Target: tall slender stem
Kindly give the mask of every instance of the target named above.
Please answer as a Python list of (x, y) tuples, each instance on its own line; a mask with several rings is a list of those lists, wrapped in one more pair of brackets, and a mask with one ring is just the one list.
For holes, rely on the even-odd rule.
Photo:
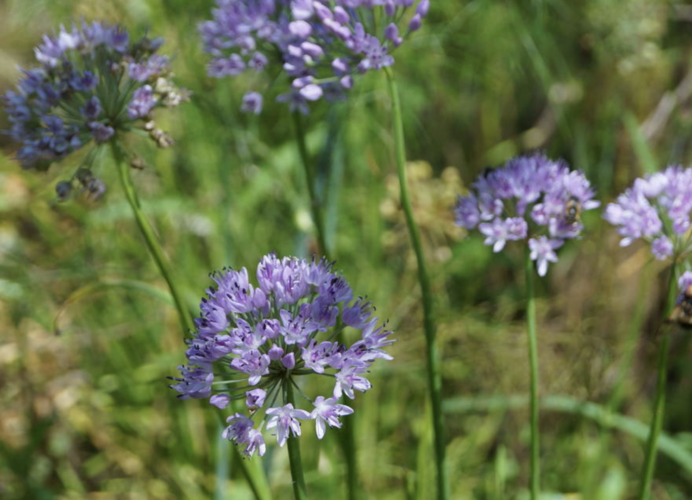
[(292, 112), (298, 148), (306, 179), (312, 216), (316, 230), (320, 250), (325, 257), (329, 254), (326, 242), (325, 228), (322, 215), (320, 200), (317, 198), (315, 188), (315, 178), (314, 171), (308, 157), (305, 135), (302, 119), (302, 115), (298, 112)]
[[(122, 146), (114, 141), (111, 145), (114, 158), (118, 166), (121, 183), (140, 230), (147, 244), (149, 250), (161, 274), (166, 281), (174, 300), (184, 334), (194, 330), (194, 325), (192, 321), (192, 316), (184, 304), (181, 292), (175, 280), (152, 228), (142, 210), (131, 176), (130, 167), (124, 158)], [(271, 493), (264, 473), (256, 462), (242, 460), (241, 467), (255, 496), (259, 500), (271, 500)], [(222, 420), (218, 425), (223, 426)]]
[(426, 346), (428, 384), (431, 399), (434, 437), (434, 446), (437, 474), (437, 499), (442, 500), (448, 500), (450, 493), (449, 482), (445, 456), (446, 452), (441, 394), (442, 384), (439, 356), (436, 340), (436, 331), (433, 316), (432, 294), (418, 226), (415, 220), (407, 186), (405, 145), (403, 123), (400, 100), (396, 83), (392, 70), (388, 66), (385, 70), (388, 81), (392, 105), (396, 164), (400, 187), (400, 197), (412, 245), (417, 261), (419, 284), (421, 288)]
[[(347, 485), (348, 500), (357, 500), (362, 497), (359, 494), (359, 485), (357, 461), (357, 451), (355, 437), (355, 419), (351, 418), (343, 418), (341, 431), (339, 434), (340, 442), (346, 463)], [(341, 331), (337, 337), (337, 340), (340, 344), (345, 345), (344, 331)], [(345, 396), (342, 396), (341, 401), (346, 405)]]
[(122, 186), (138, 226), (150, 252), (162, 276), (167, 283), (174, 300), (184, 335), (193, 330), (194, 326), (191, 314), (185, 304), (180, 288), (174, 278), (152, 227), (143, 212), (131, 176), (130, 167), (124, 157), (121, 145), (114, 140), (111, 144), (114, 159), (117, 164)]
[[(287, 440), (290, 468), (292, 477), (292, 481), (295, 500), (307, 500), (307, 490), (304, 477), (303, 472), (299, 440), (294, 436), (289, 436)], [(295, 406), (295, 402), (292, 383), (287, 379), (284, 383), (284, 387), (286, 402)]]
[(669, 333), (664, 326), (664, 321), (669, 315), (674, 305), (677, 288), (676, 277), (676, 265), (675, 261), (671, 265), (664, 316), (659, 329), (661, 333), (657, 366), (657, 381), (652, 420), (646, 447), (645, 458), (641, 476), (640, 490), (638, 500), (647, 500), (650, 496), (650, 492), (654, 474), (658, 439), (662, 429), (665, 407), (665, 393), (667, 377), (667, 362), (670, 338)]
[(536, 316), (534, 275), (535, 271), (530, 255), (530, 251), (527, 247), (525, 261), (526, 299), (526, 313), (529, 350), (530, 385), (530, 486), (531, 500), (538, 500), (540, 493), (539, 426), (539, 410), (538, 387), (539, 370), (536, 325)]
[[(307, 182), (309, 199), (318, 239), (319, 246), (324, 257), (331, 261), (330, 253), (326, 243), (326, 231), (324, 225), (324, 219), (322, 215), (322, 205), (317, 198), (315, 190), (315, 178), (312, 165), (308, 155), (302, 118), (299, 113), (293, 113), (297, 143)], [(357, 453), (355, 439), (354, 420), (344, 419), (340, 434), (340, 442), (346, 463), (347, 489), (349, 500), (355, 500), (359, 499), (358, 488), (359, 482), (357, 464)], [(343, 331), (336, 337), (339, 343), (344, 344)]]

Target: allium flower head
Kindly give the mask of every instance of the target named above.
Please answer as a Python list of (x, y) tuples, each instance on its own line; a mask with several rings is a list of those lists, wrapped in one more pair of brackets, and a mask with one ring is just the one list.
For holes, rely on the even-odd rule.
[[(121, 27), (92, 22), (69, 28), (61, 27), (59, 33), (53, 36), (43, 36), (43, 43), (34, 50), (39, 66), (29, 70), (22, 70), (24, 75), (15, 89), (6, 93), (2, 99), (12, 125), (8, 134), (21, 145), (16, 156), (24, 168), (46, 170), (51, 163), (58, 161), (91, 142), (101, 144), (110, 141), (119, 131), (127, 131), (140, 124), (148, 123), (147, 131), (161, 139), (165, 134), (155, 128), (151, 120), (153, 110), (160, 107), (172, 107), (188, 97), (186, 91), (177, 88), (170, 81), (170, 59), (156, 53), (164, 40), (144, 37), (136, 41)], [(158, 140), (159, 145), (164, 145), (167, 141)]]
[(658, 260), (664, 260), (675, 255), (681, 255), (689, 251), (689, 242), (690, 216), (692, 212), (692, 170), (676, 166), (670, 166), (662, 172), (651, 174), (635, 180), (634, 184), (618, 197), (615, 203), (608, 204), (603, 217), (610, 223), (618, 227), (618, 232), (624, 238), (620, 241), (621, 246), (629, 246), (634, 240), (641, 239), (651, 243), (651, 252)]
[[(353, 413), (353, 409), (336, 400), (343, 395), (353, 399), (357, 390), (363, 392), (372, 387), (367, 377), (371, 364), (378, 359), (392, 360), (384, 349), (394, 342), (389, 337), (392, 332), (379, 325), (370, 303), (361, 298), (354, 299), (350, 286), (325, 260), (313, 261), (288, 257), (281, 259), (270, 253), (261, 260), (256, 272), (258, 286), (251, 284), (246, 268), (236, 271), (229, 268), (211, 275), (217, 287), (209, 288), (201, 303), (201, 317), (195, 320), (197, 328), (186, 352), (189, 365), (179, 367), (181, 375), (171, 387), (180, 393), (179, 398), (208, 399), (213, 406), (223, 409), (233, 400), (244, 401), (247, 413), (236, 413), (228, 418), (223, 436), (241, 446), (246, 455), (265, 454), (264, 430), (275, 436), (282, 447), (286, 440), (301, 434), (301, 421), (314, 420), (318, 438), (323, 438), (327, 427), (341, 427), (340, 417)], [(306, 375), (317, 375), (328, 393), (313, 398), (301, 390)], [(347, 327), (360, 332), (358, 340), (349, 346), (341, 344), (336, 338)], [(286, 401), (288, 387), (296, 387), (296, 401)]]
[[(402, 43), (407, 34), (418, 29), (429, 8), (429, 0), (335, 0), (217, 0), (212, 13), (213, 19), (200, 24), (199, 29), (206, 50), (211, 56), (208, 68), (208, 75), (218, 78), (248, 73), (262, 73), (267, 68), (280, 68), (290, 81), (287, 90), (277, 100), (289, 103), (292, 111), (308, 112), (308, 103), (323, 98), (338, 98), (353, 85), (353, 76), (392, 65), (394, 61), (392, 51)], [(258, 114), (257, 96), (254, 90), (250, 99), (244, 99), (241, 110)]]
[(587, 179), (581, 171), (570, 171), (565, 162), (551, 160), (541, 153), (514, 158), (502, 167), (488, 171), (478, 178), (467, 197), (459, 197), (455, 210), (457, 224), (470, 230), (477, 228), (486, 237), (485, 244), (492, 245), (494, 252), (500, 252), (508, 241), (528, 240), (531, 260), (536, 261), (539, 275), (544, 276), (547, 272), (548, 263), (557, 261), (555, 250), (561, 246), (565, 240), (578, 237), (583, 227), (579, 219), (580, 212), (598, 207), (600, 203), (593, 199), (594, 193)]

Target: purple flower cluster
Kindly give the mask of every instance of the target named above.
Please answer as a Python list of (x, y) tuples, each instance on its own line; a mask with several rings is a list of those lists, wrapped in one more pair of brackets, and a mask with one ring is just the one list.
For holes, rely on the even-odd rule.
[(664, 260), (676, 254), (687, 253), (690, 241), (687, 234), (691, 226), (690, 215), (692, 211), (692, 170), (676, 166), (670, 166), (662, 172), (648, 175), (643, 178), (636, 179), (633, 185), (617, 198), (616, 202), (608, 205), (605, 211), (604, 218), (612, 224), (618, 227), (618, 232), (622, 237), (621, 246), (627, 246), (637, 239), (643, 239), (651, 243), (651, 252), (658, 260)]
[[(201, 23), (199, 27), (206, 51), (213, 56), (208, 67), (209, 75), (217, 78), (239, 75), (248, 71), (261, 72), (269, 65), (280, 65), (290, 80), (290, 90), (278, 97), (279, 101), (290, 103), (291, 109), (308, 113), (308, 102), (326, 98), (337, 98), (353, 86), (353, 76), (392, 65), (394, 61), (391, 52), (403, 42), (405, 36), (419, 28), (429, 9), (429, 0), (414, 0), (217, 0), (217, 6), (213, 11), (213, 20)], [(242, 111), (259, 114), (262, 106), (262, 95), (251, 91), (243, 101)]]
[(587, 179), (581, 171), (571, 171), (564, 162), (551, 160), (541, 153), (512, 159), (503, 167), (487, 171), (472, 185), (471, 193), (464, 197), (459, 197), (455, 210), (457, 225), (470, 229), (477, 228), (486, 237), (485, 244), (493, 246), (494, 252), (502, 251), (507, 241), (528, 239), (530, 258), (536, 261), (539, 275), (545, 276), (549, 262), (557, 262), (556, 249), (562, 246), (565, 240), (578, 237), (583, 227), (579, 219), (580, 212), (598, 207), (600, 202), (593, 200), (594, 193)]
[(118, 130), (127, 130), (135, 120), (149, 121), (153, 109), (162, 106), (175, 106), (186, 97), (186, 92), (176, 88), (169, 81), (170, 70), (168, 57), (155, 54), (164, 40), (144, 38), (133, 42), (127, 32), (120, 27), (95, 22), (61, 29), (56, 36), (44, 36), (43, 43), (34, 50), (40, 67), (23, 71), (23, 77), (14, 91), (8, 91), (3, 98), (12, 126), (8, 134), (21, 145), (17, 155), (23, 167), (45, 169), (53, 162), (59, 160), (93, 140), (98, 144), (109, 141)]
[[(258, 286), (251, 285), (246, 268), (239, 270), (226, 269), (211, 275), (217, 286), (208, 290), (201, 303), (201, 317), (196, 320), (197, 329), (186, 353), (189, 365), (179, 367), (181, 375), (171, 387), (180, 393), (179, 398), (209, 399), (212, 405), (224, 409), (234, 400), (244, 400), (248, 412), (230, 415), (223, 436), (241, 446), (245, 455), (264, 454), (266, 447), (262, 432), (265, 427), (275, 435), (281, 447), (289, 437), (301, 435), (301, 420), (315, 420), (317, 435), (321, 440), (327, 427), (341, 427), (339, 417), (353, 413), (353, 409), (338, 402), (342, 394), (353, 400), (356, 391), (366, 392), (372, 386), (366, 377), (371, 363), (377, 359), (392, 359), (383, 349), (394, 341), (388, 338), (391, 332), (378, 325), (370, 303), (361, 298), (354, 299), (350, 286), (324, 259), (318, 262), (286, 257), (281, 260), (271, 253), (261, 260), (257, 269)], [(320, 375), (331, 388), (329, 394), (311, 399), (300, 390), (299, 381), (304, 375)], [(336, 338), (347, 327), (360, 331), (360, 338), (350, 346), (343, 345)], [(286, 401), (288, 387), (297, 389), (300, 400), (309, 404), (309, 411), (294, 407), (295, 402)]]

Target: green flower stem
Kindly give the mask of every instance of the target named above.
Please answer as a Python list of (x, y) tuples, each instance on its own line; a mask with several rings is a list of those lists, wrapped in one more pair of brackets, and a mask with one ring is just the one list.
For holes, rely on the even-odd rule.
[[(296, 139), (308, 186), (309, 199), (320, 248), (324, 257), (331, 261), (330, 255), (326, 243), (326, 232), (322, 215), (322, 206), (316, 196), (315, 189), (315, 179), (307, 151), (304, 129), (300, 113), (293, 113), (295, 127)], [(357, 454), (355, 436), (355, 422), (350, 419), (343, 419), (342, 426), (339, 434), (340, 442), (346, 463), (347, 486), (348, 500), (355, 500), (359, 499), (358, 486)], [(345, 344), (343, 332), (339, 332), (337, 339), (340, 344)]]
[(662, 428), (665, 406), (665, 393), (667, 377), (667, 362), (670, 338), (669, 333), (664, 327), (664, 323), (673, 308), (677, 291), (676, 272), (676, 265), (675, 260), (670, 268), (670, 272), (665, 311), (659, 330), (661, 334), (657, 366), (657, 381), (653, 412), (653, 418), (651, 423), (646, 447), (645, 458), (641, 476), (640, 490), (638, 500), (647, 500), (650, 496), (651, 487), (655, 468), (657, 445)]
[(450, 495), (449, 480), (445, 457), (446, 451), (443, 417), (441, 403), (442, 399), (441, 394), (442, 384), (439, 355), (436, 340), (436, 332), (433, 317), (433, 309), (432, 296), (419, 230), (415, 220), (407, 186), (405, 145), (403, 123), (400, 100), (396, 83), (392, 70), (388, 66), (385, 70), (388, 81), (392, 105), (396, 164), (400, 187), (400, 195), (402, 207), (404, 212), (413, 249), (416, 256), (418, 271), (418, 277), (422, 295), (426, 349), (428, 382), (431, 400), (434, 436), (434, 446), (437, 474), (437, 499), (442, 500), (447, 500)]
[(535, 271), (533, 263), (530, 257), (530, 251), (527, 247), (525, 261), (526, 297), (526, 311), (528, 342), (529, 346), (530, 388), (530, 486), (531, 500), (538, 500), (540, 493), (539, 428), (539, 410), (538, 387), (539, 370), (536, 325), (536, 314), (534, 276)]
[(298, 148), (305, 175), (307, 185), (312, 216), (316, 230), (320, 252), (327, 258), (329, 253), (327, 248), (324, 222), (323, 220), (320, 201), (317, 197), (315, 190), (315, 177), (314, 172), (308, 157), (305, 135), (302, 119), (302, 115), (298, 112), (292, 112)]
[[(294, 436), (289, 436), (287, 440), (290, 468), (292, 477), (292, 481), (295, 500), (307, 500), (307, 490), (303, 473), (302, 463), (300, 449), (299, 439)], [(292, 404), (295, 408), (295, 402), (292, 383), (287, 379), (284, 383), (284, 387), (286, 402)]]
[[(130, 167), (124, 157), (122, 146), (115, 140), (111, 143), (113, 155), (118, 167), (121, 183), (138, 225), (149, 250), (157, 265), (161, 274), (167, 282), (176, 307), (184, 334), (195, 330), (191, 314), (185, 306), (180, 289), (176, 283), (152, 228), (142, 211), (141, 207), (131, 176)], [(266, 476), (258, 463), (248, 460), (240, 460), (242, 470), (257, 500), (271, 500), (272, 497)], [(223, 427), (224, 421), (220, 421), (218, 426)]]
[(173, 297), (183, 332), (185, 336), (195, 328), (192, 320), (192, 316), (186, 306), (181, 292), (166, 261), (165, 257), (152, 227), (143, 212), (132, 180), (129, 164), (125, 159), (122, 147), (117, 141), (112, 141), (111, 145), (114, 159), (118, 167), (121, 184), (143, 237), (152, 256), (162, 276), (166, 281)]
[[(348, 500), (358, 500), (360, 497), (358, 487), (359, 484), (357, 462), (357, 450), (355, 438), (355, 419), (351, 418), (342, 418), (342, 426), (339, 433), (340, 444), (346, 463), (347, 487)], [(340, 344), (345, 345), (344, 331), (340, 331), (337, 340)], [(342, 404), (348, 404), (344, 395), (341, 399)]]

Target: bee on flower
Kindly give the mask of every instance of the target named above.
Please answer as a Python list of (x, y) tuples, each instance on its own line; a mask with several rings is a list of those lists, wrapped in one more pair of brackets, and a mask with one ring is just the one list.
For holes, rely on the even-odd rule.
[(493, 246), (493, 252), (500, 252), (508, 241), (527, 241), (531, 259), (536, 263), (539, 276), (545, 276), (549, 265), (558, 261), (556, 250), (562, 246), (566, 240), (579, 237), (583, 227), (580, 220), (581, 212), (599, 207), (600, 203), (594, 199), (594, 191), (582, 171), (571, 171), (565, 162), (551, 160), (541, 153), (514, 158), (502, 167), (489, 170), (478, 178), (467, 196), (459, 197), (455, 208), (456, 224), (470, 230), (477, 228), (486, 237), (485, 244)]

